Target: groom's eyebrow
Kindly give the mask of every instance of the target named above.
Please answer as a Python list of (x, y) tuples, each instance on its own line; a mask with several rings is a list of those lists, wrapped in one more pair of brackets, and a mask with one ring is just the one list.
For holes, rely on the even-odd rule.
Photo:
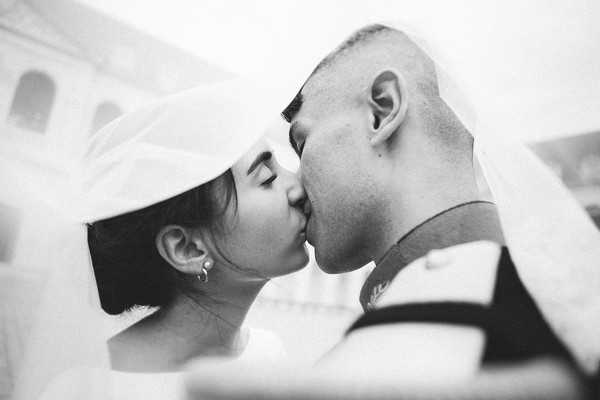
[(304, 100), (302, 93), (302, 87), (287, 107), (283, 110), (281, 114), (286, 122), (290, 123), (298, 113), (303, 104)]
[(251, 164), (249, 168), (248, 167), (247, 175), (248, 175), (254, 171), (259, 165), (271, 159), (272, 157), (272, 152), (268, 151), (264, 151), (259, 154)]

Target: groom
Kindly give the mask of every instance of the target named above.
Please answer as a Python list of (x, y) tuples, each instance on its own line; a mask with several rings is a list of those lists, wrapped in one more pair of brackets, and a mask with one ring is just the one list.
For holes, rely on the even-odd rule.
[[(312, 212), (307, 229), (308, 240), (315, 247), (317, 263), (325, 272), (338, 273), (351, 271), (373, 261), (378, 265), (363, 287), (360, 300), (365, 309), (372, 305), (376, 298), (403, 266), (435, 249), (478, 240), (488, 240), (503, 244), (502, 234), (494, 205), (480, 200), (473, 164), (473, 138), (439, 96), (434, 63), (406, 35), (386, 27), (377, 25), (364, 28), (357, 32), (320, 63), (292, 102), (282, 113), (290, 124), (289, 139), (300, 158), (303, 182), (312, 205)], [(430, 218), (455, 206), (437, 218)]]
[[(282, 113), (290, 125), (289, 140), (300, 159), (302, 178), (312, 208), (306, 231), (320, 267), (328, 273), (348, 273), (374, 260), (376, 266), (361, 290), (360, 301), (367, 313), (354, 324), (345, 338), (319, 365), (318, 374), (292, 372), (289, 388), (305, 398), (331, 398), (332, 389), (342, 399), (340, 391), (352, 386), (377, 399), (377, 392), (404, 377), (411, 381), (440, 379), (455, 382), (471, 377), (487, 362), (533, 360), (549, 355), (569, 359), (569, 354), (553, 334), (517, 276), (505, 246), (495, 205), (480, 199), (473, 164), (473, 138), (453, 112), (440, 97), (434, 62), (403, 32), (376, 24), (357, 31), (320, 62), (294, 99)], [(540, 368), (531, 370), (532, 377), (508, 388), (508, 397), (527, 389), (543, 396), (574, 396), (578, 385), (567, 368), (550, 368), (551, 374), (540, 379)], [(500, 336), (486, 331), (472, 314), (482, 311), (477, 305), (499, 307), (510, 314), (508, 336), (520, 338), (518, 348), (510, 348)], [(245, 375), (249, 390), (265, 380), (249, 382), (252, 371)], [(279, 391), (286, 382), (284, 377), (271, 380)], [(346, 383), (337, 386), (321, 376), (335, 377)], [(380, 379), (378, 383), (369, 389), (369, 379)], [(204, 394), (212, 393), (204, 386)], [(470, 393), (466, 386), (461, 393)], [(528, 376), (524, 370), (518, 376)]]
[[(289, 140), (299, 157), (303, 183), (312, 208), (307, 227), (307, 238), (314, 247), (318, 265), (328, 273), (341, 273), (354, 270), (372, 261), (377, 265), (362, 288), (360, 300), (364, 310), (373, 310), (355, 323), (346, 340), (327, 360), (343, 359), (354, 353), (373, 363), (389, 363), (404, 376), (421, 367), (429, 372), (467, 376), (479, 368), (480, 363), (531, 359), (535, 357), (552, 355), (570, 359), (570, 355), (553, 333), (519, 279), (506, 248), (495, 205), (480, 199), (473, 163), (473, 137), (440, 96), (435, 66), (432, 60), (403, 32), (381, 25), (372, 25), (357, 31), (320, 62), (282, 116), (290, 123)], [(483, 319), (508, 315), (502, 334), (487, 331), (474, 315), (473, 305), (487, 307), (495, 311)], [(393, 362), (398, 354), (414, 356), (409, 367)], [(519, 338), (519, 349), (513, 348), (503, 341), (503, 336)], [(387, 357), (379, 354), (376, 349), (390, 341)]]

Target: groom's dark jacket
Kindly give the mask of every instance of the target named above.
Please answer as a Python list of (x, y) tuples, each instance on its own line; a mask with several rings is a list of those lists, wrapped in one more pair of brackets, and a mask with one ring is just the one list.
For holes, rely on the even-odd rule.
[[(570, 353), (554, 333), (520, 279), (504, 241), (496, 208), (492, 202), (476, 201), (458, 205), (433, 216), (407, 233), (388, 251), (369, 276), (361, 290), (360, 301), (366, 313), (350, 328), (349, 332), (371, 325), (408, 322), (432, 322), (476, 326), (485, 331), (486, 339), (482, 363), (526, 360), (541, 356), (551, 355), (574, 363)], [(417, 260), (426, 259), (432, 250), (439, 249), (437, 258), (451, 257), (458, 245), (486, 241), (497, 243), (500, 249), (498, 258), (494, 259), (491, 301), (484, 303), (465, 301), (429, 301), (407, 302), (382, 307), (378, 306), (379, 299), (394, 280), (403, 279), (403, 270)], [(476, 272), (479, 263), (482, 267), (491, 260), (467, 260), (473, 265)], [(450, 265), (442, 266), (452, 272), (453, 264), (461, 260), (446, 260)]]

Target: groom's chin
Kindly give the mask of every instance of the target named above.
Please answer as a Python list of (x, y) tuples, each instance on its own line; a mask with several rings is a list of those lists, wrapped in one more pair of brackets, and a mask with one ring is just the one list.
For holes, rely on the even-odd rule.
[(331, 257), (322, 254), (315, 247), (315, 260), (319, 268), (324, 272), (328, 274), (338, 274), (342, 273), (347, 272), (344, 267), (344, 266)]
[(351, 272), (356, 270), (369, 263), (367, 262), (362, 262), (361, 258), (349, 253), (336, 253), (333, 251), (328, 251), (323, 248), (315, 247), (315, 261), (319, 268), (324, 272), (328, 274), (339, 274)]

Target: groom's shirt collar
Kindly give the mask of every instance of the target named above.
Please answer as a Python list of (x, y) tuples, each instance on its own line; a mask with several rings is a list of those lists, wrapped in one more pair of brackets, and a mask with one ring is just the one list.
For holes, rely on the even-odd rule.
[(365, 311), (372, 304), (399, 272), (406, 266), (417, 259), (424, 256), (433, 249), (440, 249), (460, 244), (482, 240), (493, 241), (504, 245), (504, 240), (496, 207), (493, 203), (485, 201), (472, 201), (449, 208), (431, 217), (408, 232), (391, 248), (387, 252), (368, 277), (362, 288), (360, 295), (360, 302)]

